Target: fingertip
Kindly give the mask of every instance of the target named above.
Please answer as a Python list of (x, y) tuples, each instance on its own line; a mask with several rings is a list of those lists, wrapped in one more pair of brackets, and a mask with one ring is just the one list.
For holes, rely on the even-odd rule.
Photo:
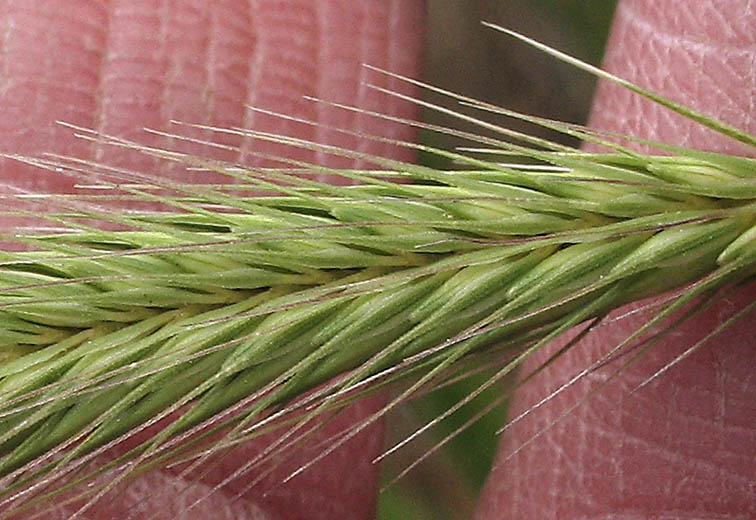
[[(727, 296), (668, 337), (611, 381), (606, 372), (593, 373), (537, 410), (530, 419), (512, 427), (500, 447), (496, 465), (489, 478), (478, 511), (478, 518), (688, 518), (750, 517), (756, 514), (751, 487), (756, 480), (756, 441), (753, 369), (756, 364), (754, 321), (748, 316), (686, 357), (661, 376), (644, 385), (652, 376), (756, 298), (756, 286), (753, 282)], [(624, 0), (619, 3), (604, 66), (615, 74), (751, 133), (756, 132), (756, 120), (751, 106), (756, 77), (752, 73), (756, 27), (755, 7), (735, 0), (677, 1), (664, 2)], [(604, 83), (598, 89), (590, 124), (602, 129), (678, 145), (735, 154), (753, 154), (753, 150), (702, 127), (617, 86)], [(649, 315), (625, 318), (591, 336), (518, 392), (511, 416), (522, 412), (600, 358), (602, 354), (644, 324)], [(596, 395), (563, 418), (573, 405), (596, 388)], [(546, 360), (549, 352), (541, 352), (529, 367)]]

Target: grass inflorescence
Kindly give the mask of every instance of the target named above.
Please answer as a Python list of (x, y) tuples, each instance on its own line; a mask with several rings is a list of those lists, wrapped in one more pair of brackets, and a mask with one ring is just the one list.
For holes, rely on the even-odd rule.
[[(613, 143), (609, 137), (577, 126), (526, 117), (533, 123), (611, 147), (614, 153), (588, 153), (479, 123), (487, 130), (500, 130), (500, 138), (470, 136), (479, 147), (472, 151), (444, 151), (400, 143), (456, 160), (464, 170), (437, 170), (291, 138), (244, 130), (217, 130), (371, 162), (381, 170), (338, 170), (282, 158), (289, 168), (256, 169), (159, 150), (77, 129), (83, 137), (227, 175), (236, 185), (185, 184), (86, 161), (57, 157), (15, 158), (108, 190), (107, 198), (158, 204), (156, 211), (120, 211), (102, 203), (96, 192), (44, 199), (50, 209), (43, 219), (66, 230), (52, 234), (29, 228), (3, 239), (24, 246), (0, 255), (0, 502), (17, 505), (57, 495), (50, 476), (84, 480), (110, 468), (124, 469), (116, 480), (170, 460), (193, 460), (278, 427), (290, 427), (279, 446), (307, 437), (307, 421), (388, 382), (405, 381), (402, 391), (387, 406), (333, 444), (338, 445), (404, 399), (493, 354), (502, 360), (493, 380), (512, 372), (531, 352), (579, 324), (597, 320), (626, 303), (684, 287), (657, 315), (660, 322), (699, 296), (752, 278), (756, 268), (756, 160), (653, 144), (668, 155), (643, 154)], [(95, 454), (162, 420), (159, 432), (104, 468), (86, 469)], [(298, 175), (302, 171), (339, 176), (357, 185), (337, 186)], [(748, 144), (754, 137), (717, 125), (709, 125)], [(460, 101), (483, 111), (501, 110), (466, 98)], [(512, 156), (527, 158), (528, 164), (510, 164)], [(212, 435), (225, 431), (222, 443)], [(21, 208), (9, 214), (27, 216)]]

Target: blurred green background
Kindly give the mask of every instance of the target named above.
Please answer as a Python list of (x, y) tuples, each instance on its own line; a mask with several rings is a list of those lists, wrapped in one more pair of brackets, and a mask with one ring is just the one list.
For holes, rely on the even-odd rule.
[[(616, 2), (612, 0), (427, 0), (428, 18), (426, 60), (423, 80), (431, 84), (517, 111), (577, 123), (586, 123), (595, 82), (592, 77), (480, 24), (487, 21), (512, 29), (594, 64), (600, 65)], [(495, 432), (505, 421), (506, 409), (498, 407), (422, 463), (405, 477), (380, 494), (379, 520), (470, 519), (499, 442)], [(392, 446), (441, 413), (485, 381), (490, 374), (484, 373), (414, 401), (394, 412), (388, 419), (387, 446)], [(444, 421), (437, 427), (387, 459), (383, 465), (384, 485), (502, 393), (502, 386), (496, 386)], [(425, 132), (420, 138), (425, 144), (448, 149), (470, 143)], [(480, 130), (427, 110), (423, 115), (424, 121), (465, 130)], [(508, 127), (543, 135), (541, 130), (506, 119), (486, 115), (486, 120)], [(432, 156), (421, 156), (422, 163), (438, 167), (451, 167)], [(423, 99), (448, 106), (449, 100), (425, 93)]]

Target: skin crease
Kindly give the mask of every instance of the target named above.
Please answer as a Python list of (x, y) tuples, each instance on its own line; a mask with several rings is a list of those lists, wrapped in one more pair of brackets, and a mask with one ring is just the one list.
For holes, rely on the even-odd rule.
[[(189, 181), (198, 175), (133, 152), (105, 148), (73, 137), (73, 132), (54, 123), (61, 120), (145, 143), (252, 165), (268, 164), (252, 152), (282, 153), (332, 166), (364, 166), (350, 161), (171, 126), (170, 119), (227, 127), (241, 126), (296, 136), (406, 160), (414, 158), (407, 152), (256, 113), (243, 107), (248, 104), (360, 132), (413, 141), (415, 133), (408, 128), (333, 109), (302, 99), (308, 95), (410, 118), (417, 115), (414, 107), (370, 90), (362, 82), (413, 92), (361, 67), (363, 62), (410, 76), (418, 76), (423, 37), (424, 2), (411, 0), (246, 1), (225, 0), (209, 3), (202, 0), (114, 0), (109, 2), (14, 0), (0, 3), (0, 145), (5, 152), (33, 155), (49, 152), (87, 158)], [(282, 469), (237, 500), (233, 500), (257, 474), (242, 476), (186, 513), (178, 514), (261, 450), (270, 439), (246, 444), (199, 480), (177, 478), (178, 470), (154, 472), (138, 480), (131, 488), (112, 493), (87, 512), (84, 518), (237, 518), (266, 519), (373, 518), (376, 506), (378, 467), (370, 463), (383, 446), (382, 425), (377, 424), (286, 485), (274, 484), (322, 451), (323, 440), (377, 409), (382, 400), (373, 398), (351, 407)], [(74, 181), (7, 160), (0, 162), (0, 189), (58, 192), (70, 190)], [(145, 134), (142, 127), (170, 130), (239, 147), (243, 153), (229, 153)], [(228, 182), (227, 178), (203, 174), (202, 182)], [(58, 518), (68, 518), (72, 509), (59, 509)], [(0, 227), (13, 228), (15, 222), (6, 218)]]
[[(588, 377), (510, 429), (505, 437), (476, 514), (479, 520), (498, 518), (537, 519), (745, 519), (756, 518), (756, 385), (756, 323), (751, 315), (632, 396), (628, 392), (756, 297), (756, 284), (752, 284), (719, 302), (629, 368), (619, 380), (609, 382), (596, 397), (509, 459), (510, 455), (586, 393), (605, 380), (617, 363)], [(756, 2), (739, 0), (666, 1), (620, 1), (604, 64), (609, 71), (756, 134), (754, 61), (756, 57)], [(596, 127), (702, 149), (746, 153), (745, 147), (720, 137), (616, 87), (604, 84), (599, 88), (590, 124)], [(589, 364), (644, 322), (638, 315), (602, 328), (516, 395), (513, 414), (522, 412)], [(529, 365), (530, 370), (546, 358), (542, 354)]]

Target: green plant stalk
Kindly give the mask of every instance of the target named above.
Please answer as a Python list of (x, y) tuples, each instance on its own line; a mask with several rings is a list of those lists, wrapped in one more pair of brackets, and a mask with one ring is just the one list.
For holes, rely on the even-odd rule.
[[(290, 197), (259, 199), (268, 209), (278, 204), (278, 222), (252, 215), (223, 214), (223, 225), (195, 215), (138, 216), (140, 222), (196, 229), (193, 245), (216, 244), (188, 253), (184, 233), (174, 238), (168, 232), (109, 231), (35, 237), (34, 241), (55, 247), (76, 245), (84, 251), (77, 256), (44, 252), (4, 253), (2, 307), (3, 340), (13, 346), (16, 359), (5, 361), (0, 390), (6, 402), (12, 403), (2, 411), (3, 473), (34, 459), (86, 427), (96, 426), (79, 449), (90, 449), (115, 438), (195, 389), (193, 411), (182, 421), (182, 428), (196, 424), (263, 386), (300, 362), (277, 402), (285, 401), (350, 368), (357, 368), (377, 352), (392, 349), (371, 373), (461, 334), (470, 334), (498, 321), (505, 324), (474, 338), (481, 345), (557, 322), (621, 281), (625, 289), (600, 312), (699, 278), (717, 267), (717, 261), (739, 261), (738, 251), (750, 253), (749, 238), (753, 234), (754, 202), (698, 197), (695, 204), (703, 209), (681, 211), (678, 199), (661, 210), (635, 203), (635, 215), (651, 214), (630, 219), (617, 218), (618, 197), (603, 203), (605, 190), (620, 191), (622, 188), (595, 180), (582, 192), (595, 211), (576, 215), (574, 210), (557, 202), (541, 212), (521, 208), (545, 197), (543, 191), (520, 204), (475, 200), (506, 187), (497, 182), (475, 181), (486, 186), (474, 192), (454, 186), (481, 174), (450, 173), (448, 186), (399, 187), (396, 194), (381, 188), (353, 186), (354, 200), (321, 196), (319, 211), (330, 204), (329, 213), (312, 216), (301, 213), (301, 202)], [(91, 386), (88, 381), (138, 361), (138, 366), (117, 376), (125, 381), (109, 388), (97, 389), (112, 382), (106, 378)], [(227, 348), (184, 363), (180, 359), (231, 341)], [(198, 363), (195, 376), (176, 383), (176, 376)], [(635, 186), (626, 196), (646, 201), (650, 197)], [(560, 179), (559, 191), (586, 184)], [(268, 229), (292, 229), (294, 236), (282, 238)], [(674, 194), (676, 185), (648, 183), (657, 192), (661, 187)], [(300, 202), (298, 211), (287, 221), (287, 205)], [(108, 426), (106, 419), (113, 414), (129, 414)], [(24, 398), (44, 385), (55, 385), (49, 390)], [(310, 229), (297, 230), (295, 223), (305, 219)], [(379, 202), (360, 202), (366, 192)], [(414, 200), (401, 199), (410, 190)]]
[[(13, 501), (18, 491), (45, 472), (66, 471), (68, 465), (180, 409), (183, 415), (129, 455), (147, 465), (152, 457), (166, 457), (160, 446), (187, 432), (199, 435), (214, 416), (231, 430), (230, 443), (254, 434), (272, 411), (295, 410), (298, 398), (329, 381), (312, 416), (339, 403), (345, 391), (377, 375), (392, 378), (419, 371), (428, 382), (467, 356), (508, 343), (512, 360), (501, 373), (510, 372), (550, 336), (630, 302), (713, 276), (717, 287), (750, 279), (756, 272), (756, 160), (657, 145), (674, 156), (644, 155), (616, 146), (580, 127), (525, 118), (545, 126), (612, 146), (617, 155), (581, 153), (539, 140), (532, 145), (485, 140), (490, 152), (523, 155), (540, 165), (522, 168), (458, 153), (424, 149), (468, 164), (468, 171), (440, 171), (279, 136), (248, 132), (253, 137), (366, 160), (394, 171), (333, 170), (290, 160), (291, 166), (361, 181), (362, 185), (338, 187), (298, 177), (295, 170), (251, 170), (104, 137), (111, 144), (210, 169), (247, 182), (241, 189), (268, 193), (236, 198), (219, 186), (185, 185), (75, 160), (17, 158), (109, 186), (125, 199), (158, 202), (165, 212), (122, 214), (78, 197), (53, 199), (46, 219), (67, 226), (72, 232), (44, 235), (32, 231), (7, 237), (30, 248), (20, 252), (0, 252), (0, 474), (7, 486), (0, 500)], [(412, 180), (412, 184), (393, 184), (386, 175)], [(181, 454), (181, 447), (168, 447), (167, 454)], [(728, 135), (737, 131), (711, 124)], [(754, 137), (740, 134), (740, 141), (750, 143)]]

